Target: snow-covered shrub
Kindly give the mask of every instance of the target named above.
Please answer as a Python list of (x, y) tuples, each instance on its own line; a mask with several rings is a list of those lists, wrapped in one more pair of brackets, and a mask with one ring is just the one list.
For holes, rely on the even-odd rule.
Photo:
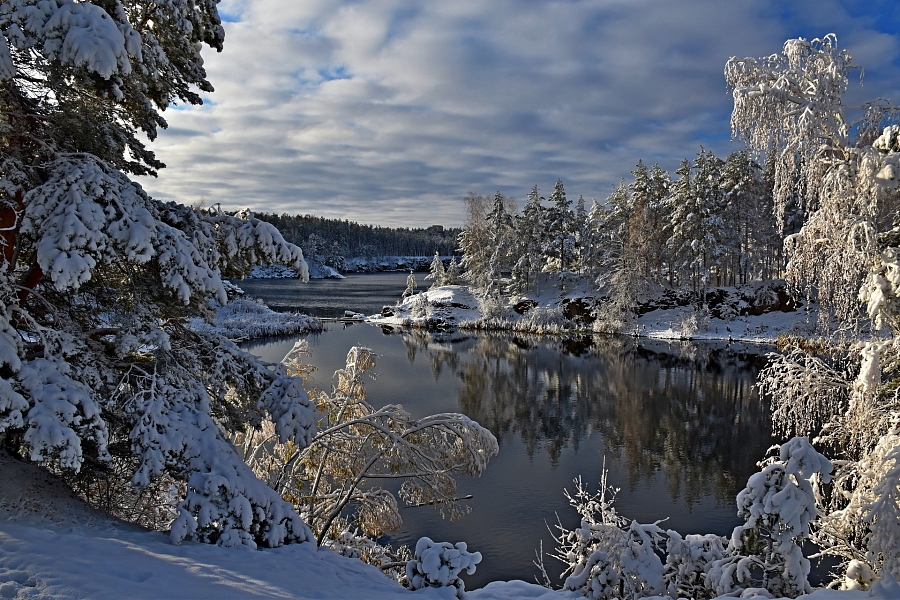
[(563, 589), (577, 591), (594, 600), (605, 600), (615, 598), (630, 600), (646, 596), (662, 594), (665, 590), (663, 565), (657, 553), (662, 538), (662, 531), (657, 524), (643, 525), (633, 521), (626, 527), (628, 521), (617, 514), (613, 505), (618, 490), (607, 485), (607, 473), (604, 469), (599, 493), (591, 494), (579, 479), (575, 480), (575, 494), (564, 493), (582, 518), (580, 527), (570, 531), (558, 523), (559, 534), (555, 537), (558, 547), (553, 556), (566, 564)]
[(679, 315), (675, 322), (675, 329), (679, 331), (682, 338), (690, 339), (698, 333), (702, 333), (708, 330), (710, 322), (709, 310), (705, 306), (701, 308), (694, 308)]
[(408, 586), (407, 571), (407, 564), (412, 558), (412, 554), (407, 546), (402, 545), (395, 549), (389, 545), (380, 544), (370, 537), (362, 534), (355, 528), (346, 527), (336, 536), (325, 540), (323, 544), (334, 552), (343, 556), (356, 559), (379, 568), (387, 575), (401, 583)]
[[(399, 495), (408, 505), (432, 504), (443, 513), (453, 517), (463, 514), (466, 508), (458, 503), (455, 477), (462, 474), (477, 476), (483, 473), (489, 459), (498, 453), (497, 441), (490, 432), (462, 414), (444, 413), (415, 419), (399, 405), (388, 405), (376, 410), (367, 402), (364, 377), (376, 367), (376, 356), (369, 348), (355, 347), (348, 352), (345, 368), (335, 371), (332, 392), (317, 391), (313, 397), (320, 414), (319, 430), (308, 444), (287, 440), (279, 443), (272, 429), (250, 430), (234, 437), (240, 453), (260, 478), (297, 506), (315, 532), (320, 543), (337, 537), (348, 528), (341, 514), (351, 505), (356, 509), (347, 519), (368, 535), (379, 535), (402, 524), (397, 498), (390, 492), (373, 484), (376, 478), (402, 479)], [(303, 363), (309, 347), (301, 339), (283, 360), (291, 373), (302, 374), (308, 369)]]
[(674, 530), (668, 530), (666, 546), (665, 584), (666, 592), (674, 598), (690, 598), (697, 600), (714, 597), (714, 592), (706, 586), (709, 571), (714, 562), (721, 560), (725, 555), (725, 547), (726, 539), (713, 534), (694, 534), (682, 536)]
[(527, 312), (518, 322), (514, 324), (514, 329), (525, 332), (546, 333), (557, 333), (565, 330), (571, 324), (567, 318), (563, 315), (562, 308), (558, 305), (546, 307), (538, 306)]
[(495, 323), (501, 323), (509, 320), (511, 312), (505, 297), (488, 295), (479, 298), (479, 302), (480, 320), (486, 324)]
[(425, 293), (421, 293), (416, 295), (411, 313), (412, 317), (418, 319), (423, 319), (429, 316), (430, 303)]
[(598, 304), (594, 312), (594, 321), (592, 326), (592, 330), (597, 333), (609, 333), (616, 334), (624, 332), (626, 328), (631, 322), (630, 313), (623, 308), (622, 304), (609, 300)]
[(469, 574), (475, 573), (476, 565), (481, 562), (482, 556), (480, 552), (468, 552), (466, 542), (459, 542), (454, 545), (448, 542), (435, 542), (427, 537), (421, 537), (416, 544), (414, 558), (407, 563), (406, 572), (411, 589), (416, 590), (428, 587), (452, 587), (456, 589), (456, 596), (462, 599), (465, 595), (465, 584), (459, 576), (464, 571)]
[(757, 473), (750, 477), (745, 488), (737, 496), (738, 515), (746, 520), (745, 524), (735, 528), (729, 541), (728, 556), (713, 563), (708, 573), (707, 585), (718, 594), (726, 594), (744, 589), (761, 587), (778, 596), (794, 597), (812, 591), (807, 579), (810, 567), (809, 562), (803, 555), (801, 546), (810, 534), (810, 524), (817, 516), (817, 494), (813, 486), (829, 482), (833, 466), (830, 461), (816, 451), (805, 437), (796, 437), (780, 446), (778, 458), (773, 458)]

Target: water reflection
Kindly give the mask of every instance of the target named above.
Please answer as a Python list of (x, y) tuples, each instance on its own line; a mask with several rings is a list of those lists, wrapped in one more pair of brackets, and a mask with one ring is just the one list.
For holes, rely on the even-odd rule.
[(667, 343), (621, 337), (600, 336), (553, 340), (543, 337), (496, 334), (474, 336), (437, 334), (417, 330), (401, 332), (408, 360), (426, 359), (436, 382), (446, 372), (453, 373), (462, 385), (458, 395), (458, 408), (492, 431), (501, 443), (512, 433), (521, 439), (529, 459), (539, 450), (545, 451), (554, 467), (567, 447), (577, 453), (583, 440), (599, 432), (607, 453), (625, 466), (630, 486), (663, 474), (670, 496), (692, 505), (697, 499), (711, 495), (730, 503), (771, 443), (769, 412), (758, 398), (753, 385), (761, 359), (740, 346), (697, 345), (685, 342)]
[[(579, 475), (595, 489), (605, 458), (612, 484), (623, 488), (616, 503), (621, 514), (645, 523), (668, 517), (665, 525), (681, 532), (729, 534), (738, 522), (734, 499), (771, 443), (768, 409), (759, 402), (752, 386), (765, 348), (664, 342), (602, 336), (559, 339), (499, 333), (433, 333), (359, 324), (345, 329), (333, 325), (327, 333), (310, 337), (317, 374), (313, 385), (330, 386), (330, 373), (342, 366), (349, 347), (364, 344), (379, 354), (377, 379), (366, 382), (370, 402), (376, 406), (399, 402), (415, 416), (460, 410), (490, 429), (500, 441), (500, 452), (480, 479), (459, 481), (459, 493), (472, 495), (470, 515), (451, 523), (429, 508), (403, 509), (403, 529), (390, 534), (389, 541), (414, 545), (421, 535), (454, 542), (463, 540), (485, 557), (475, 574), (465, 577), (470, 590), (496, 579), (535, 579), (534, 552), (542, 542), (546, 552), (554, 546), (545, 523), (556, 523), (557, 514), (567, 527), (577, 526), (577, 517), (561, 492)], [(279, 360), (293, 344), (293, 338), (245, 347), (269, 360)], [(556, 583), (562, 565), (548, 560), (547, 568)]]

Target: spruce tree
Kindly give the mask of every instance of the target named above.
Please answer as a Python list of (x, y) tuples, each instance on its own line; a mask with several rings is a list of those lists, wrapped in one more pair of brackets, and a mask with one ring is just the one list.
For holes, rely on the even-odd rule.
[(558, 179), (549, 200), (551, 204), (547, 210), (547, 219), (546, 242), (543, 253), (544, 257), (544, 270), (548, 272), (558, 272), (569, 271), (575, 258), (575, 219), (571, 207), (571, 201), (567, 199), (562, 181)]
[(199, 56), (203, 44), (221, 51), (224, 35), (214, 0), (150, 3), (134, 0), (113, 2), (5, 0), (0, 6), (0, 371), (0, 442), (30, 460), (50, 465), (69, 479), (125, 471), (139, 490), (149, 490), (159, 480), (177, 481), (181, 493), (170, 537), (175, 544), (190, 536), (223, 545), (274, 546), (313, 538), (289, 503), (257, 479), (235, 453), (227, 432), (272, 421), (278, 438), (304, 446), (316, 428), (315, 410), (299, 380), (270, 367), (221, 336), (191, 331), (185, 326), (190, 317), (211, 317), (211, 308), (228, 301), (222, 273), (239, 275), (260, 262), (279, 262), (307, 274), (302, 252), (248, 211), (230, 215), (217, 206), (201, 210), (151, 199), (127, 174), (153, 174), (164, 166), (144, 144), (167, 125), (160, 112), (175, 103), (201, 104), (200, 92), (212, 92)]
[(444, 266), (437, 251), (436, 251), (430, 267), (430, 274), (424, 279), (433, 281), (432, 287), (440, 287), (445, 285), (446, 275)]
[(542, 256), (545, 222), (545, 209), (541, 202), (545, 199), (540, 195), (536, 184), (527, 196), (527, 201), (520, 214), (514, 218), (516, 256), (518, 257), (513, 267), (512, 274), (513, 280), (518, 292), (527, 292), (532, 285), (536, 287), (537, 279), (542, 267)]

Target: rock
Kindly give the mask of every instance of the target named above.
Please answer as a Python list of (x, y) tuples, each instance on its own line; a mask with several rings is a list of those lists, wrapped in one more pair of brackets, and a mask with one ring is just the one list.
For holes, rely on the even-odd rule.
[(525, 313), (537, 306), (537, 302), (529, 299), (525, 299), (520, 301), (513, 306), (513, 310), (520, 315)]
[(593, 310), (594, 306), (594, 301), (590, 298), (575, 298), (564, 300), (561, 305), (563, 316), (567, 319), (574, 321), (579, 321), (583, 323), (592, 323), (594, 320)]
[(395, 316), (395, 312), (393, 307), (389, 306), (383, 306), (382, 310), (381, 311), (381, 316), (384, 317), (391, 317)]

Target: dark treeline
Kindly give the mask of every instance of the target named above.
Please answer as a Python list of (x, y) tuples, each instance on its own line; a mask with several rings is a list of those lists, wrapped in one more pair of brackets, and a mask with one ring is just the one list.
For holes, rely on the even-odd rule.
[(286, 239), (302, 248), (307, 261), (332, 267), (340, 271), (345, 269), (346, 259), (359, 258), (370, 260), (392, 256), (431, 256), (436, 252), (443, 256), (453, 255), (458, 245), (457, 239), (462, 229), (457, 228), (447, 228), (437, 225), (426, 228), (394, 228), (362, 224), (346, 220), (330, 219), (310, 215), (268, 214), (262, 213), (255, 216), (276, 226)]

